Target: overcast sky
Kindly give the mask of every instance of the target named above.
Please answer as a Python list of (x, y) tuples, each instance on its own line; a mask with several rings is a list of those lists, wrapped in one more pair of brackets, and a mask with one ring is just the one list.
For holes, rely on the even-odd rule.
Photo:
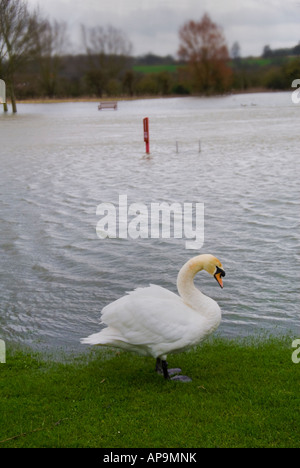
[(242, 56), (255, 55), (260, 55), (264, 46), (269, 44), (271, 48), (292, 47), (300, 41), (300, 0), (128, 0), (27, 0), (29, 6), (39, 5), (43, 14), (51, 19), (67, 22), (69, 26), (70, 38), (73, 44), (73, 53), (80, 52), (81, 43), (80, 36), (80, 24), (91, 26), (99, 25), (104, 26), (109, 24), (124, 30), (133, 45), (133, 55), (143, 55), (150, 52), (160, 55), (176, 55), (178, 48), (178, 30), (189, 19), (200, 20), (204, 13), (208, 13), (213, 21), (222, 26), (229, 50), (235, 41), (239, 42)]

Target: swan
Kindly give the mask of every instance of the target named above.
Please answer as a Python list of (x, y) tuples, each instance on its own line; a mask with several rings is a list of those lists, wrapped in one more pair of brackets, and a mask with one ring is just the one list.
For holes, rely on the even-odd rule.
[(178, 375), (182, 369), (168, 369), (168, 365), (166, 360), (169, 353), (178, 353), (196, 345), (217, 329), (221, 321), (221, 311), (218, 304), (195, 287), (193, 279), (199, 271), (204, 270), (215, 277), (221, 288), (223, 288), (222, 277), (226, 276), (223, 266), (217, 258), (209, 254), (202, 254), (192, 258), (183, 265), (178, 274), (177, 281), (177, 288), (180, 296), (160, 286), (152, 284), (148, 287), (136, 289), (106, 306), (102, 309), (102, 318), (101, 323), (107, 327), (98, 332), (80, 340), (82, 344), (97, 345), (119, 348), (136, 353), (143, 356), (153, 356), (156, 360), (156, 372), (163, 375), (165, 379), (171, 380), (192, 381), (188, 376)]

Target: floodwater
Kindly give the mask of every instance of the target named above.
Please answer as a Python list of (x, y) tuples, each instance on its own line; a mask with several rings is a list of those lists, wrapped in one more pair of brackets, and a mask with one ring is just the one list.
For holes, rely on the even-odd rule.
[[(221, 260), (226, 271), (223, 291), (205, 271), (196, 276), (196, 286), (218, 302), (223, 312), (223, 319), (217, 334), (229, 337), (274, 333), (299, 335), (299, 238), (299, 121), (300, 105), (292, 104), (291, 93), (263, 93), (211, 98), (174, 98), (119, 102), (118, 111), (98, 111), (96, 103), (19, 104), (17, 115), (0, 115), (0, 179), (1, 265), (0, 304), (0, 338), (8, 342), (19, 342), (41, 349), (61, 349), (81, 352), (87, 348), (79, 343), (80, 338), (98, 331), (102, 308), (129, 290), (152, 283), (161, 285), (175, 292), (177, 273), (184, 262), (198, 253), (212, 253)], [(182, 203), (204, 204), (204, 244), (199, 250), (186, 249), (186, 238), (175, 238), (171, 230), (169, 238), (99, 238), (95, 229), (101, 217), (96, 206), (108, 202), (118, 210), (119, 196), (127, 196), (128, 204), (139, 203), (148, 208), (153, 203)], [(149, 116), (150, 126), (150, 156), (145, 155), (142, 120)]]

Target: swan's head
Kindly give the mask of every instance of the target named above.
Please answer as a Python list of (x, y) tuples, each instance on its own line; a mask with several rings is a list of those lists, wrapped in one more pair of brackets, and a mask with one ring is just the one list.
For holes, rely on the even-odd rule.
[(215, 257), (211, 255), (207, 255), (204, 257), (206, 257), (203, 264), (204, 269), (213, 276), (217, 281), (221, 288), (223, 288), (223, 283), (222, 278), (225, 277), (225, 272), (222, 263)]
[(198, 271), (202, 269), (204, 269), (216, 279), (221, 288), (223, 288), (223, 283), (222, 279), (225, 275), (225, 272), (222, 264), (217, 258), (212, 255), (208, 254), (204, 254), (194, 258), (194, 265), (198, 267), (197, 269)]

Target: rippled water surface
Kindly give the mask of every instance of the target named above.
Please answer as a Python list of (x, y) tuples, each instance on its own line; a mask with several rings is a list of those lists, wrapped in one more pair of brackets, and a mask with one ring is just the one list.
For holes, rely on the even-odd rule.
[[(282, 333), (299, 333), (299, 136), (298, 127), (300, 107), (291, 102), (291, 93), (241, 95), (207, 99), (199, 98), (164, 99), (121, 102), (117, 111), (97, 111), (97, 103), (19, 104), (17, 116), (0, 114), (1, 207), (0, 211), (1, 233), (0, 337), (7, 342), (14, 341), (49, 349), (60, 347), (70, 350), (83, 351), (78, 339), (98, 330), (102, 307), (137, 286), (145, 286), (151, 283), (159, 284), (175, 292), (177, 272), (184, 262), (199, 251), (185, 249), (185, 239), (99, 239), (95, 229), (99, 218), (95, 210), (100, 203), (109, 202), (118, 207), (119, 195), (128, 195), (128, 205), (138, 202), (150, 207), (153, 202), (204, 203), (205, 239), (200, 251), (214, 254), (221, 260), (226, 270), (223, 290), (204, 272), (197, 276), (196, 285), (220, 303), (223, 313), (223, 320), (218, 333), (224, 336), (256, 335), (263, 330)], [(145, 158), (142, 121), (145, 116), (150, 118), (150, 156)]]

